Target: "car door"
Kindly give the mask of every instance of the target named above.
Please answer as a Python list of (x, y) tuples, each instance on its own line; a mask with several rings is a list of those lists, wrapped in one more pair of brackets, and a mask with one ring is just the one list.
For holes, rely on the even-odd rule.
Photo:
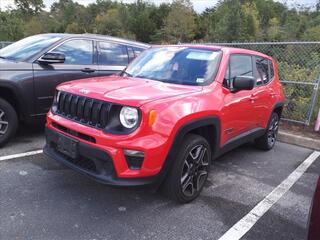
[(252, 56), (248, 55), (236, 54), (232, 54), (229, 59), (229, 64), (227, 70), (225, 74), (225, 78), (223, 84), (223, 97), (224, 95), (223, 104), (221, 118), (221, 126), (222, 130), (221, 135), (222, 144), (224, 144), (230, 140), (242, 134), (245, 134), (251, 130), (256, 127), (255, 111), (252, 102), (252, 95), (254, 90), (233, 91), (232, 82), (237, 76), (253, 76), (253, 61)]
[(265, 58), (256, 56), (254, 59), (254, 70), (256, 77), (256, 86), (253, 93), (252, 98), (252, 103), (254, 106), (256, 114), (255, 113), (257, 123), (256, 123), (258, 127), (266, 128), (265, 127), (270, 116), (270, 109), (272, 109), (274, 100), (273, 99), (275, 94), (272, 88), (269, 83), (273, 78), (273, 74), (271, 70), (272, 66), (270, 66), (271, 61)]
[(70, 39), (50, 50), (47, 52), (57, 52), (65, 55), (65, 59), (64, 63), (42, 64), (37, 61), (33, 62), (34, 78), (35, 100), (37, 111), (39, 114), (43, 114), (47, 112), (51, 106), (56, 86), (63, 82), (79, 79), (93, 77), (97, 75), (97, 67), (94, 48), (95, 42), (89, 39)]
[(129, 62), (127, 47), (124, 45), (116, 43), (104, 41), (98, 41), (97, 43), (98, 55), (98, 64), (99, 68), (98, 75), (101, 76), (106, 76), (121, 72), (121, 71), (125, 69)]

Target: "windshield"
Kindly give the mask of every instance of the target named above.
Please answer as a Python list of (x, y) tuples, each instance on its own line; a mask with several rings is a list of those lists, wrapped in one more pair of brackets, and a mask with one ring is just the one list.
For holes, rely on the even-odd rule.
[(171, 47), (165, 47), (163, 48), (156, 48), (150, 49), (141, 54), (140, 56), (129, 65), (124, 74), (126, 76), (156, 80), (171, 83), (190, 85), (205, 85), (212, 82), (219, 65), (221, 55), (221, 51), (210, 50), (195, 48)]
[(46, 35), (37, 35), (29, 37), (23, 39), (8, 46), (0, 50), (0, 58), (2, 58), (17, 61), (21, 61), (27, 59), (32, 56), (40, 52), (48, 47), (53, 43), (61, 39), (62, 38), (58, 36)]

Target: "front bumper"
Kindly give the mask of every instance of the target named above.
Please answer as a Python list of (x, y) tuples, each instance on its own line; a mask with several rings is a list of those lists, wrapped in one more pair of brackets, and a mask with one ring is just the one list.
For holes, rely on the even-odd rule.
[(80, 141), (78, 142), (77, 151), (77, 158), (71, 158), (57, 150), (57, 144), (59, 135), (65, 135), (46, 127), (46, 145), (44, 148), (44, 154), (53, 159), (77, 171), (90, 177), (99, 182), (110, 185), (119, 186), (138, 186), (154, 184), (158, 183), (159, 177), (158, 175), (153, 176), (149, 177), (137, 178), (119, 178), (116, 173), (112, 158), (107, 152), (103, 150), (82, 142)]

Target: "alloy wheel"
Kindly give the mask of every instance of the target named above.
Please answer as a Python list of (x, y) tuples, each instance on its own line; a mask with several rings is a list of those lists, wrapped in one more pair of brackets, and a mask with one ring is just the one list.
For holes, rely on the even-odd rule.
[(0, 135), (4, 135), (7, 131), (8, 129), (9, 123), (7, 119), (7, 117), (5, 113), (1, 108), (0, 110)]
[(181, 178), (181, 184), (182, 192), (186, 197), (191, 197), (195, 194), (201, 190), (207, 178), (209, 169), (208, 170), (209, 164), (209, 158), (207, 152), (207, 148), (203, 145), (197, 145), (190, 150), (184, 162)]

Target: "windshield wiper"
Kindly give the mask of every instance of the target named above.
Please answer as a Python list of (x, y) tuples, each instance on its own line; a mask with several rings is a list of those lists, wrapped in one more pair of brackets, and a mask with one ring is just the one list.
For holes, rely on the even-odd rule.
[(127, 70), (122, 70), (120, 74), (120, 76), (124, 76), (122, 75), (125, 74), (130, 77), (132, 77), (132, 74), (131, 74), (127, 72), (125, 71)]
[(6, 59), (6, 57), (0, 56), (1, 59)]

